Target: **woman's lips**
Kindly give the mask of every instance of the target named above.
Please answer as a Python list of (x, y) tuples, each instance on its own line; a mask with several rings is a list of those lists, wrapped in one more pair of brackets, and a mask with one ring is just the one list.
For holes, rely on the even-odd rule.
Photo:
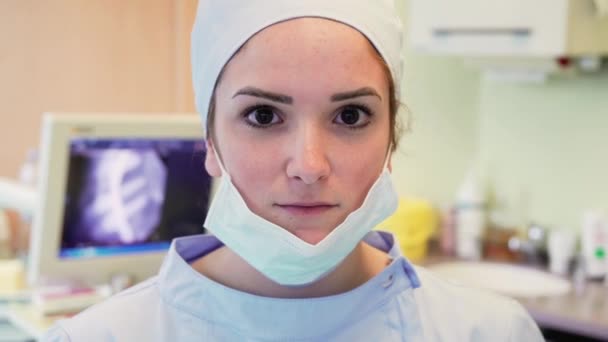
[(338, 206), (337, 205), (322, 203), (314, 203), (310, 204), (275, 204), (280, 208), (294, 215), (300, 215), (304, 216), (311, 215), (316, 215), (324, 213)]

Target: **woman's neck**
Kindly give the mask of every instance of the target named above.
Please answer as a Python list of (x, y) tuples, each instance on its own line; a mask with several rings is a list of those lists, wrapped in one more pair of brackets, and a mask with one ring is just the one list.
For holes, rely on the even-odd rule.
[(329, 296), (349, 291), (361, 285), (379, 273), (391, 262), (387, 254), (361, 241), (357, 246), (334, 271), (318, 281), (304, 287), (289, 287), (280, 285), (272, 281), (259, 272), (227, 247), (222, 247), (199, 259), (192, 263), (193, 268), (207, 277), (230, 288), (260, 296), (280, 298), (308, 298)]

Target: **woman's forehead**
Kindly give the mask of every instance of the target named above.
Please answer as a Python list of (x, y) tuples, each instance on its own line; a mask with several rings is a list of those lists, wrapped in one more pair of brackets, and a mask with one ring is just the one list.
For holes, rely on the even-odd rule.
[(232, 59), (226, 66), (226, 76), (231, 78), (246, 79), (254, 79), (262, 82), (274, 75), (286, 80), (305, 77), (310, 80), (314, 80), (314, 75), (302, 74), (306, 72), (322, 73), (320, 81), (325, 80), (328, 76), (333, 76), (335, 81), (342, 80), (349, 83), (353, 79), (369, 78), (384, 81), (385, 77), (381, 59), (365, 36), (355, 29), (345, 24), (330, 20), (319, 18), (299, 18), (286, 21), (270, 26), (254, 35)]

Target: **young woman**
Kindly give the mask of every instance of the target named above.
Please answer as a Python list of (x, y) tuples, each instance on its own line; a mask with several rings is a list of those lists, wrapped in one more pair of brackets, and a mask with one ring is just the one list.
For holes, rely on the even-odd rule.
[(201, 0), (192, 39), (194, 84), (198, 108), (207, 130), (208, 152), (205, 167), (210, 174), (219, 178), (219, 187), (204, 225), (213, 234), (176, 239), (158, 275), (54, 327), (47, 336), (50, 341), (425, 341), (542, 341), (540, 332), (523, 308), (512, 300), (451, 285), (410, 264), (400, 254), (392, 235), (370, 230), (394, 211), (398, 200), (390, 178), (390, 156), (398, 141), (397, 114), (401, 60), (401, 27), (390, 0), (316, 0), (298, 1), (246, 0)]

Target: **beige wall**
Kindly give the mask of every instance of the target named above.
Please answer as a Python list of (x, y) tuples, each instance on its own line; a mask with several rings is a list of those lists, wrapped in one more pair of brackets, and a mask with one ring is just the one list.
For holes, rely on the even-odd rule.
[(28, 149), (38, 145), (40, 114), (46, 111), (161, 112), (194, 110), (189, 67), (189, 36), (195, 12), (195, 0), (55, 0), (49, 1), (20, 0), (16, 1), (0, 1), (0, 176), (14, 177)]

